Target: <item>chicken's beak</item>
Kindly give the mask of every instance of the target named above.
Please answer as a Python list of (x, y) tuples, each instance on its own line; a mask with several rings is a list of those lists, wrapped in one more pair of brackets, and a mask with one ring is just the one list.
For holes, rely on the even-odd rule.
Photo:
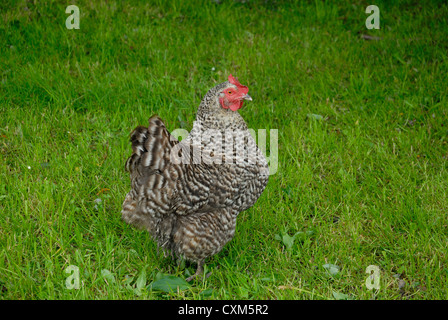
[(252, 101), (252, 97), (247, 94), (246, 94), (240, 98), (244, 99), (242, 100)]

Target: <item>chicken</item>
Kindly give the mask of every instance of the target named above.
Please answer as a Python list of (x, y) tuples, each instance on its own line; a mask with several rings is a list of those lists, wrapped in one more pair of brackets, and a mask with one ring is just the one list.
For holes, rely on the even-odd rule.
[(241, 212), (253, 206), (262, 193), (268, 182), (269, 170), (266, 158), (256, 145), (244, 120), (238, 112), (245, 100), (253, 100), (248, 94), (248, 87), (240, 84), (231, 74), (227, 81), (216, 86), (207, 92), (199, 106), (192, 129), (187, 138), (180, 142), (169, 133), (161, 119), (157, 115), (150, 118), (148, 127), (138, 126), (131, 134), (132, 154), (125, 163), (126, 170), (130, 172), (131, 188), (124, 201), (122, 211), (122, 218), (126, 223), (147, 230), (165, 254), (170, 253), (178, 258), (197, 263), (197, 271), (187, 282), (202, 273), (204, 261), (220, 251), (234, 236), (237, 216)]

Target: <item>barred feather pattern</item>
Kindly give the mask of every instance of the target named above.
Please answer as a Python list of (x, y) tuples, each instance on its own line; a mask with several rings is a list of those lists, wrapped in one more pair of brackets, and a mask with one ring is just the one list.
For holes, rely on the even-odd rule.
[[(125, 222), (148, 231), (167, 255), (169, 252), (179, 258), (197, 262), (199, 266), (207, 258), (219, 252), (227, 242), (233, 238), (238, 214), (254, 205), (268, 183), (269, 172), (266, 159), (253, 140), (243, 119), (238, 112), (221, 108), (218, 99), (219, 92), (233, 84), (225, 82), (210, 90), (201, 101), (193, 127), (188, 137), (180, 142), (169, 133), (161, 119), (157, 115), (150, 118), (148, 127), (138, 126), (131, 134), (132, 154), (125, 163), (126, 170), (130, 172), (131, 188), (124, 201), (122, 211), (122, 217)], [(240, 146), (246, 153), (240, 158), (235, 146)], [(183, 162), (173, 161), (173, 155), (182, 155)], [(216, 136), (203, 136), (211, 130), (217, 133)], [(221, 159), (221, 163), (215, 163), (212, 159)], [(232, 147), (227, 148), (228, 141), (232, 141)], [(226, 162), (232, 157), (233, 163)], [(194, 161), (198, 156), (201, 161)], [(217, 145), (224, 146), (217, 149)]]

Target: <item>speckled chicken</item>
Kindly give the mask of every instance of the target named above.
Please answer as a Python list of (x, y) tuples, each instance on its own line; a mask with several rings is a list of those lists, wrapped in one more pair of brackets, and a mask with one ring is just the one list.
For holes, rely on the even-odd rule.
[(238, 214), (254, 205), (267, 185), (269, 173), (267, 161), (253, 139), (244, 120), (238, 112), (245, 100), (253, 100), (248, 94), (248, 87), (240, 84), (231, 74), (227, 81), (212, 88), (204, 97), (199, 106), (192, 130), (187, 137), (180, 142), (168, 132), (162, 120), (157, 115), (150, 118), (148, 127), (138, 126), (131, 134), (131, 139), (133, 152), (126, 162), (126, 170), (130, 172), (131, 188), (124, 201), (122, 211), (122, 217), (124, 221), (134, 226), (146, 229), (166, 253), (170, 252), (178, 258), (196, 262), (198, 266), (196, 273), (186, 281), (189, 281), (201, 273), (205, 259), (217, 253), (233, 238)]

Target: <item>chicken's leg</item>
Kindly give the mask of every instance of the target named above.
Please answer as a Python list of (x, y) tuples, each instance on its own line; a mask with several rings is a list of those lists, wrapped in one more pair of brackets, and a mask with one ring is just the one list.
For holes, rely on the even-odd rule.
[[(195, 274), (194, 274), (186, 279), (187, 282), (189, 282), (195, 279), (203, 273), (203, 270), (204, 260), (198, 262), (197, 270), (196, 270)], [(207, 278), (211, 275), (211, 272), (210, 272), (204, 277)]]
[(203, 270), (204, 261), (202, 260), (203, 261), (199, 261), (197, 266), (197, 270), (196, 270), (195, 274), (194, 274), (186, 279), (187, 282), (189, 282), (191, 281), (201, 274), (202, 274)]

